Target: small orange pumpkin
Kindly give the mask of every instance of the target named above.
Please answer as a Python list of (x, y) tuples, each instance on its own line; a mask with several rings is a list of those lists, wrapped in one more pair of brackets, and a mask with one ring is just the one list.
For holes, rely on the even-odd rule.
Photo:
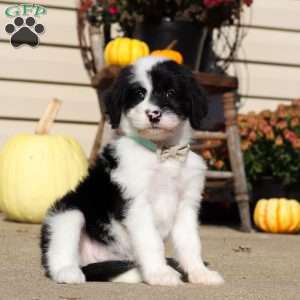
[(262, 199), (258, 201), (254, 211), (254, 221), (257, 227), (266, 232), (277, 233), (295, 233), (300, 231), (300, 204), (295, 200), (290, 200), (283, 198), (278, 199), (274, 198), (268, 200)]
[(165, 49), (161, 50), (156, 50), (151, 53), (152, 56), (156, 56), (165, 57), (170, 59), (178, 63), (178, 64), (182, 64), (183, 62), (183, 57), (180, 52), (170, 49)]

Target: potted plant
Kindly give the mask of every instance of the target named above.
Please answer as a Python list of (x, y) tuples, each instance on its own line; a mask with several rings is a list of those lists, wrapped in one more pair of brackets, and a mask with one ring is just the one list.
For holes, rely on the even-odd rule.
[(297, 187), (300, 180), (300, 101), (295, 101), (290, 105), (281, 105), (274, 111), (265, 110), (258, 114), (241, 115), (239, 120), (245, 164), (249, 181), (253, 183), (254, 198), (258, 199), (267, 196), (271, 197), (280, 196), (300, 198), (300, 189)]
[[(107, 28), (114, 23), (119, 23), (123, 32), (126, 36), (139, 38), (147, 42), (150, 46), (151, 50), (165, 48), (173, 39), (178, 41), (176, 48), (184, 55), (185, 63), (198, 71), (201, 66), (201, 60), (206, 44), (211, 42), (213, 29), (220, 29), (224, 25), (230, 25), (239, 23), (241, 13), (245, 5), (250, 6), (253, 0), (151, 0), (81, 0), (81, 6), (80, 10), (85, 13), (90, 23), (96, 26), (102, 25)], [(236, 48), (236, 41), (233, 41), (232, 47)], [(233, 49), (228, 52), (232, 55)], [(106, 36), (108, 40), (108, 29)]]
[[(300, 179), (300, 100), (296, 100), (290, 105), (279, 105), (275, 111), (265, 110), (259, 113), (240, 114), (238, 118), (241, 138), (241, 145), (244, 155), (244, 159), (247, 177), (255, 201), (261, 198), (280, 197), (295, 198), (300, 199), (300, 189), (299, 185)], [(224, 170), (229, 170), (229, 165), (228, 156), (225, 147), (216, 147), (212, 146), (210, 150), (203, 150), (202, 154), (207, 161), (211, 169)], [(207, 141), (207, 143), (218, 146), (216, 145), (222, 141)]]

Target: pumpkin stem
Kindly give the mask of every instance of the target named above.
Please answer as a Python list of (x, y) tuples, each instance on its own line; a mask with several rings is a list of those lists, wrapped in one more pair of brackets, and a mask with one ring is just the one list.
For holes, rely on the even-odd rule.
[(50, 129), (51, 128), (53, 124), (57, 114), (62, 104), (62, 101), (57, 99), (53, 99), (48, 105), (47, 108), (38, 123), (35, 130), (35, 134), (48, 134)]
[(178, 41), (179, 40), (172, 40), (172, 42), (165, 48), (168, 49), (173, 49), (176, 45)]

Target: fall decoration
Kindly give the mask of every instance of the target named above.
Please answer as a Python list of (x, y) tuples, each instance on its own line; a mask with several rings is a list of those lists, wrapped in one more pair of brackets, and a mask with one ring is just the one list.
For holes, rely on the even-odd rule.
[(177, 40), (173, 40), (166, 48), (166, 49), (152, 51), (150, 55), (152, 56), (156, 56), (163, 57), (170, 59), (178, 63), (178, 64), (182, 64), (183, 62), (183, 57), (179, 51), (177, 51), (173, 50), (173, 46), (174, 48), (177, 43)]
[(266, 176), (270, 176), (280, 181), (285, 185), (290, 185), (299, 182), (300, 178), (300, 105), (299, 101), (295, 101), (290, 105), (279, 105), (275, 111), (265, 110), (258, 114), (252, 113), (245, 115), (239, 115), (239, 121), (240, 131), (242, 142), (241, 146), (244, 153), (244, 159), (248, 177), (252, 183)]
[(274, 198), (269, 200), (263, 199), (259, 200), (256, 205), (254, 213), (254, 221), (257, 227), (266, 232), (277, 233), (296, 233), (300, 231), (300, 204), (295, 200), (290, 200), (283, 198), (278, 199)]
[(251, 6), (253, 0), (202, 0), (198, 1), (192, 0), (178, 0), (174, 1), (166, 0), (158, 1), (136, 0), (124, 0), (120, 1), (112, 0), (81, 0), (80, 12), (86, 13), (88, 21), (95, 26), (99, 26), (102, 24), (109, 24), (119, 22), (126, 33), (130, 35), (135, 24), (142, 21), (149, 22), (158, 22), (165, 18), (172, 20), (187, 20), (211, 27), (219, 27), (225, 25), (237, 23), (243, 10), (244, 6)]
[[(80, 0), (78, 10), (78, 34), (80, 47), (84, 64), (91, 78), (98, 72), (99, 60), (94, 61), (100, 48), (102, 54), (102, 42), (93, 46), (94, 36), (101, 32), (105, 45), (109, 42), (111, 38), (117, 35), (121, 35), (132, 38), (136, 36), (136, 31), (140, 24), (152, 24), (185, 22), (193, 24), (203, 30), (202, 35), (203, 42), (210, 44), (209, 49), (213, 48), (213, 56), (217, 61), (218, 68), (220, 68), (224, 71), (229, 67), (235, 57), (244, 36), (241, 21), (244, 10), (252, 4), (252, 0), (203, 0), (199, 1), (191, 0), (186, 1), (180, 0), (172, 1), (168, 0), (158, 1), (136, 0), (131, 1), (125, 0), (120, 1), (112, 0)], [(199, 65), (203, 47), (193, 47), (192, 53), (199, 55), (195, 63), (197, 69)], [(152, 49), (161, 48), (161, 46), (157, 46)], [(102, 59), (99, 64), (102, 68)], [(182, 48), (180, 53), (185, 53)], [(212, 31), (218, 31), (213, 35)], [(213, 39), (210, 43), (210, 35)]]
[(151, 56), (158, 56), (167, 58), (172, 60), (178, 63), (178, 64), (182, 64), (183, 62), (183, 58), (180, 52), (174, 50), (168, 49), (164, 49), (166, 50), (156, 50), (151, 53)]
[(155, 50), (150, 54), (153, 56), (158, 56), (165, 57), (174, 61), (178, 63), (178, 64), (182, 64), (183, 62), (183, 58), (180, 52), (170, 49), (165, 49), (161, 50)]
[(78, 143), (74, 138), (60, 135), (49, 135), (48, 131), (52, 124), (60, 105), (59, 100), (55, 100), (48, 106), (49, 107), (37, 126), (35, 134), (18, 134), (7, 141), (1, 152), (0, 163), (0, 190), (1, 208), (8, 218), (12, 220), (34, 223), (41, 222), (47, 210), (51, 205), (55, 201), (69, 191), (75, 188), (78, 183), (87, 173), (88, 163), (82, 149)]
[(119, 37), (109, 42), (106, 47), (104, 53), (105, 62), (108, 64), (122, 65), (121, 66), (133, 63), (139, 58), (145, 56), (149, 55), (149, 48), (146, 43), (136, 39), (132, 39)]
[[(244, 155), (244, 159), (247, 176), (250, 183), (259, 182), (262, 178), (269, 177), (273, 178), (280, 182), (285, 186), (296, 184), (300, 181), (300, 100), (295, 100), (289, 105), (279, 105), (275, 111), (265, 110), (259, 113), (250, 112), (247, 114), (240, 114), (238, 118), (241, 140), (241, 145)], [(222, 141), (215, 140), (213, 141), (205, 141), (204, 144), (207, 145), (208, 150), (202, 150), (203, 157), (207, 160), (210, 169), (224, 170), (228, 170), (228, 155), (225, 145), (222, 147)], [(221, 160), (223, 163), (216, 163)]]

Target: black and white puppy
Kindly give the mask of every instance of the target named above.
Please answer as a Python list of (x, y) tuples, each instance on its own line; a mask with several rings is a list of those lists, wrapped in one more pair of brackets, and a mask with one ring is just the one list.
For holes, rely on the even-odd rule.
[(181, 283), (181, 275), (167, 263), (164, 252), (164, 241), (169, 237), (174, 247), (176, 258), (181, 268), (185, 273), (189, 282), (205, 284), (220, 284), (224, 281), (217, 272), (210, 270), (205, 266), (201, 257), (201, 246), (198, 231), (198, 211), (204, 186), (206, 167), (202, 158), (190, 151), (188, 145), (192, 135), (192, 129), (199, 129), (200, 123), (208, 110), (205, 96), (194, 80), (190, 71), (184, 67), (163, 58), (146, 57), (139, 60), (134, 64), (123, 69), (105, 99), (108, 114), (113, 128), (120, 128), (123, 134), (106, 146), (94, 167), (89, 170), (89, 175), (78, 186), (75, 191), (69, 193), (57, 202), (49, 211), (42, 227), (41, 245), (42, 253), (42, 262), (48, 276), (57, 282), (64, 283), (79, 283), (93, 279), (121, 282), (144, 282), (154, 285), (177, 285)]

